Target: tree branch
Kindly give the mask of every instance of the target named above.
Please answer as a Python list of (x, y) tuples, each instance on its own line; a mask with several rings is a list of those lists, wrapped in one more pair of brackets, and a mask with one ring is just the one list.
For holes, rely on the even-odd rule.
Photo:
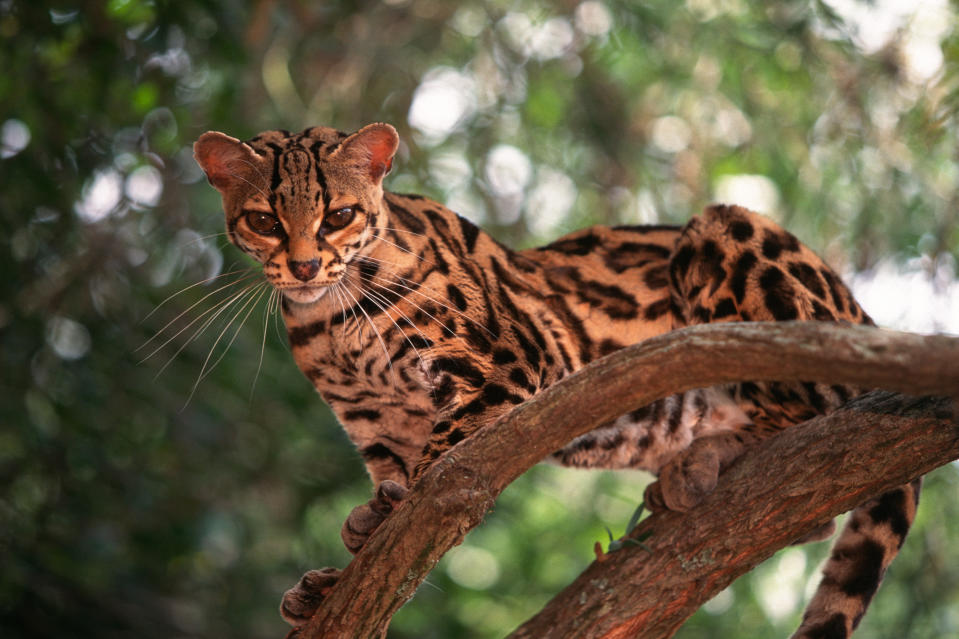
[(628, 546), (595, 562), (538, 613), (509, 636), (513, 639), (537, 638), (554, 634), (566, 638), (628, 637), (649, 639), (670, 637), (689, 616), (714, 595), (780, 549), (827, 521), (871, 498), (959, 458), (959, 419), (954, 401), (943, 398), (909, 398), (880, 390), (854, 400), (841, 410), (787, 430), (748, 451), (728, 470), (716, 491), (689, 513), (660, 512), (641, 523), (629, 537), (642, 537), (650, 551)]
[[(383, 636), (393, 615), (412, 594), (442, 555), (478, 524), (501, 491), (527, 469), (578, 436), (652, 401), (681, 391), (741, 380), (766, 381), (811, 380), (912, 393), (956, 396), (959, 392), (959, 339), (941, 336), (920, 336), (857, 326), (814, 323), (732, 323), (685, 328), (641, 343), (594, 362), (517, 407), (496, 424), (479, 431), (446, 454), (424, 475), (405, 502), (385, 521), (347, 567), (315, 616), (298, 633), (299, 638)], [(782, 531), (775, 539), (781, 546), (798, 537), (787, 524), (777, 524)], [(685, 530), (683, 534), (713, 543), (728, 543), (727, 533), (704, 539)], [(753, 481), (746, 477), (740, 490), (754, 490)], [(725, 491), (733, 481), (725, 474), (720, 484)], [(953, 445), (958, 437), (954, 429), (945, 429)], [(818, 503), (807, 502), (805, 508), (818, 509)], [(824, 509), (816, 521), (830, 518)], [(765, 516), (784, 516), (774, 509)], [(860, 490), (860, 502), (870, 495)], [(768, 460), (767, 446), (759, 452)], [(694, 581), (685, 587), (699, 588)]]

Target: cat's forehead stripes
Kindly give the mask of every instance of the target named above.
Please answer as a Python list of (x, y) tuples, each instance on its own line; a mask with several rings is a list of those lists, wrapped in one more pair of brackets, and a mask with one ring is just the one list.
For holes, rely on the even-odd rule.
[(261, 133), (246, 143), (259, 155), (268, 159), (271, 165), (269, 203), (275, 210), (294, 215), (312, 215), (322, 202), (323, 208), (328, 208), (331, 198), (322, 164), (328, 155), (338, 147), (347, 134), (327, 127), (314, 127), (294, 135), (284, 129)]
[(327, 127), (313, 127), (295, 135), (285, 130), (277, 130), (260, 133), (246, 142), (258, 155), (281, 155), (289, 151), (298, 149), (308, 151), (316, 157), (324, 156), (335, 150), (348, 135)]

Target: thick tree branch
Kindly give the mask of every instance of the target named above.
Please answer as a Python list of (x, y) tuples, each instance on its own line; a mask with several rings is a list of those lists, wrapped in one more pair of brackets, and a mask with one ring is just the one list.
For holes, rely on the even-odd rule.
[(909, 481), (959, 457), (959, 420), (953, 400), (931, 397), (913, 398), (876, 390), (836, 412), (788, 430), (744, 454), (725, 475), (716, 491), (690, 513), (663, 512), (646, 519), (630, 536), (647, 536), (644, 542), (651, 552), (631, 546), (598, 560), (532, 618), (509, 636), (513, 639), (538, 638), (552, 634), (566, 638), (627, 637), (649, 639), (670, 637), (700, 606), (741, 575), (799, 537), (870, 498)]
[[(597, 361), (517, 407), (498, 423), (479, 432), (450, 451), (427, 472), (398, 510), (380, 527), (346, 569), (319, 611), (297, 635), (301, 637), (382, 637), (394, 613), (408, 599), (442, 555), (480, 522), (501, 491), (520, 474), (577, 436), (647, 403), (680, 391), (734, 381), (810, 380), (893, 390), (910, 394), (959, 395), (959, 339), (940, 336), (925, 337), (855, 326), (812, 323), (736, 324), (695, 326), (651, 339)], [(780, 547), (796, 536), (785, 529)], [(952, 429), (947, 436), (953, 444), (958, 436)], [(701, 584), (688, 582), (686, 588), (700, 588)], [(816, 520), (828, 520), (825, 510)], [(861, 490), (860, 501), (870, 495)]]

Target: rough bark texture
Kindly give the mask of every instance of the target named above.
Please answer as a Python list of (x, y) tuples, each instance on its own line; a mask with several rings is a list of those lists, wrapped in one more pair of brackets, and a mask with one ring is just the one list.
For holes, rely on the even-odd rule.
[[(425, 474), (406, 500), (376, 532), (349, 565), (315, 616), (295, 636), (303, 638), (384, 636), (390, 620), (441, 557), (479, 523), (501, 491), (527, 469), (575, 437), (642, 405), (679, 391), (734, 381), (810, 380), (926, 395), (959, 396), (959, 339), (940, 336), (925, 337), (862, 327), (812, 323), (738, 324), (695, 326), (652, 339), (597, 361), (514, 409), (508, 416), (455, 447)], [(609, 561), (593, 567), (562, 596), (584, 591), (585, 602), (575, 615), (584, 637), (636, 636), (640, 627), (651, 629), (647, 636), (667, 636), (708, 596), (807, 530), (875, 494), (959, 457), (959, 430), (949, 401), (898, 407), (888, 397), (872, 407), (860, 403), (809, 428), (792, 429), (756, 450), (721, 479), (720, 490), (692, 515), (661, 514), (645, 523), (663, 537), (652, 546), (661, 578), (682, 575), (678, 581), (640, 588), (608, 588), (610, 578), (625, 580), (621, 561), (650, 562), (644, 551), (614, 553)], [(551, 604), (516, 636), (541, 636), (547, 626), (567, 637), (565, 621), (550, 616)], [(811, 442), (824, 444), (823, 456), (804, 462), (786, 463)], [(746, 542), (729, 533), (732, 521), (766, 532)], [(770, 467), (769, 460), (776, 460), (776, 479), (768, 485), (754, 479), (759, 466)], [(839, 449), (859, 461), (852, 464), (825, 454)], [(861, 432), (875, 428), (887, 439), (867, 440)], [(848, 430), (836, 422), (859, 415)], [(739, 505), (735, 519), (727, 513), (734, 499)], [(631, 595), (607, 601), (610, 590)], [(883, 415), (882, 406), (907, 413)], [(596, 625), (615, 617), (619, 623)]]
[(509, 636), (516, 639), (548, 637), (551, 629), (562, 628), (562, 638), (626, 637), (651, 638), (668, 637), (706, 601), (744, 573), (802, 535), (867, 500), (959, 457), (959, 422), (953, 401), (943, 398), (913, 398), (877, 390), (848, 404), (844, 409), (796, 427), (747, 452), (726, 474), (718, 489), (690, 513), (660, 513), (644, 521), (631, 536), (652, 533), (644, 542), (651, 552), (629, 546), (594, 563), (535, 616)]

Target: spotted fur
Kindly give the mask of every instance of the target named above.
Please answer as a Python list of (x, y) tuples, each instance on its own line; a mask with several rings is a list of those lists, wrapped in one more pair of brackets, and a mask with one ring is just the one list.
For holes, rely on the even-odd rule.
[[(538, 248), (514, 252), (440, 204), (420, 196), (391, 194), (381, 187), (399, 141), (391, 126), (375, 123), (352, 135), (317, 126), (297, 134), (270, 130), (244, 143), (218, 132), (205, 133), (195, 145), (196, 158), (222, 196), (230, 240), (262, 264), (265, 276), (283, 295), (282, 311), (295, 362), (338, 416), (379, 490), (371, 503), (355, 510), (344, 526), (343, 539), (354, 552), (434, 459), (507, 411), (596, 358), (675, 328), (699, 323), (752, 320), (811, 320), (871, 323), (837, 275), (795, 237), (766, 218), (736, 206), (713, 206), (683, 226), (592, 227)], [(718, 473), (748, 446), (777, 431), (839, 406), (856, 391), (840, 386), (748, 382), (681, 393), (650, 404), (578, 438), (549, 458), (565, 466), (646, 469), (661, 476), (645, 496), (652, 507), (688, 510), (715, 485)], [(857, 509), (838, 543), (797, 637), (847, 637), (855, 628), (912, 522), (919, 491), (918, 483), (897, 489)], [(322, 598), (305, 590), (313, 581), (327, 588), (336, 575), (324, 572), (321, 579), (306, 579), (284, 599), (284, 615), (295, 624)]]

